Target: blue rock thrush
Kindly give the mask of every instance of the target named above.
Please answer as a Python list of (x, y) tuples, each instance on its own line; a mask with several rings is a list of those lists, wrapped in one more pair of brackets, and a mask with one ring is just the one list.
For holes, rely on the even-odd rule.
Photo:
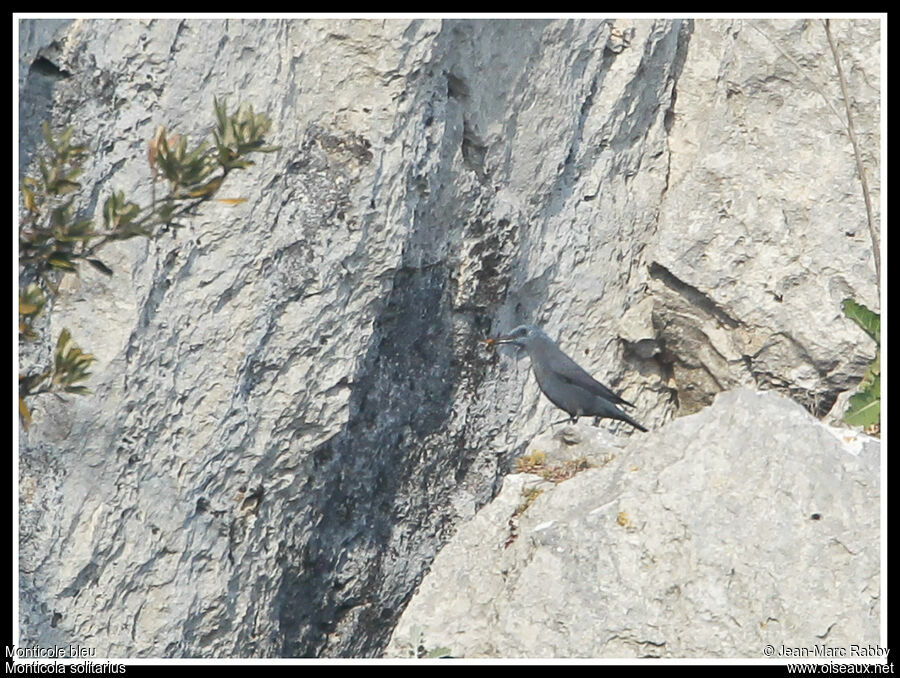
[(513, 344), (526, 350), (530, 358), (533, 371), (540, 388), (550, 401), (569, 414), (572, 422), (583, 416), (594, 416), (596, 425), (598, 418), (610, 418), (623, 421), (643, 432), (648, 431), (616, 405), (634, 406), (597, 381), (558, 348), (546, 333), (533, 325), (521, 325), (507, 335), (487, 340), (488, 345), (503, 344)]

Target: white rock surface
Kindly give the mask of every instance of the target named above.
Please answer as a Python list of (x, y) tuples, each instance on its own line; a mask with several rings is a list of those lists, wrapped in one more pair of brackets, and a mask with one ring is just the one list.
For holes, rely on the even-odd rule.
[[(845, 116), (834, 60), (821, 21), (808, 20), (697, 22), (680, 76), (668, 143), (670, 162), (667, 190), (660, 206), (658, 238), (654, 241), (650, 274), (659, 339), (675, 356), (672, 366), (683, 411), (692, 411), (709, 402), (710, 394), (739, 384), (781, 389), (821, 416), (827, 413), (839, 391), (855, 388), (862, 366), (874, 356), (874, 346), (863, 356), (859, 354), (860, 332), (842, 317), (841, 301), (849, 296), (877, 308), (878, 299), (865, 207), (850, 142), (838, 115)], [(860, 143), (874, 199), (879, 194), (879, 98), (876, 23), (864, 22), (831, 22), (839, 44), (844, 70), (861, 76), (848, 80), (855, 123), (865, 125)], [(785, 53), (804, 69), (801, 74)], [(835, 328), (826, 338), (820, 329)]]
[(828, 429), (795, 403), (774, 394), (739, 390), (719, 394), (713, 406), (632, 440), (610, 461), (545, 490), (523, 513), (510, 522), (531, 475), (507, 475), (502, 492), (457, 534), (439, 553), (396, 628), (385, 656), (414, 656), (443, 647), (456, 657), (764, 657), (764, 647), (879, 645), (879, 444), (869, 437), (857, 456), (848, 452)]
[[(852, 152), (821, 96), (746, 20), (256, 20), (90, 19), (23, 29), (19, 151), (30, 160), (45, 112), (59, 128), (71, 123), (95, 152), (81, 181), (93, 188), (87, 210), (95, 214), (113, 188), (147, 204), (152, 193), (144, 146), (160, 123), (197, 139), (211, 129), (213, 95), (250, 103), (273, 118), (272, 142), (283, 148), (229, 179), (222, 196), (247, 198), (241, 206), (209, 205), (174, 237), (121, 242), (102, 251), (112, 279), (88, 268), (66, 279), (49, 319), (51, 338), (68, 326), (78, 344), (98, 357), (87, 398), (36, 400), (33, 428), (20, 434), (20, 643), (54, 645), (82, 642), (112, 656), (373, 656), (381, 653), (410, 594), (454, 525), (494, 496), (515, 455), (558, 414), (540, 395), (525, 361), (487, 352), (477, 340), (525, 321), (539, 323), (589, 370), (636, 404), (635, 417), (651, 428), (710, 402), (714, 394), (735, 384), (760, 385), (796, 395), (811, 411), (826, 412), (838, 393), (854, 386), (874, 348), (838, 306), (846, 294), (874, 307), (874, 277)], [(877, 205), (880, 25), (875, 19), (831, 22), (842, 52)], [(765, 32), (836, 92), (820, 22), (788, 20), (760, 23)], [(39, 358), (27, 349), (20, 360), (24, 372)]]

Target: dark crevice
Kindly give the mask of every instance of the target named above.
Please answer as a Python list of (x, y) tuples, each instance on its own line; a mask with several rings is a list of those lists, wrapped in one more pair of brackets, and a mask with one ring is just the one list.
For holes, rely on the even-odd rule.
[(60, 68), (50, 60), (43, 56), (38, 56), (32, 63), (29, 70), (29, 74), (35, 74), (55, 79), (63, 79), (71, 77), (70, 72)]
[[(401, 267), (396, 271), (391, 293), (375, 328), (361, 372), (353, 381), (349, 422), (343, 431), (319, 447), (312, 457), (323, 459), (323, 465), (315, 471), (317, 501), (303, 500), (310, 515), (297, 524), (297, 539), (302, 541), (309, 521), (316, 523), (316, 534), (330, 535), (327, 539), (309, 538), (302, 547), (305, 563), (286, 564), (280, 592), (280, 624), (283, 637), (282, 656), (321, 656), (336, 653), (345, 656), (374, 656), (387, 642), (392, 626), (384, 621), (384, 609), (400, 611), (412, 588), (385, 590), (384, 569), (391, 564), (383, 562), (389, 552), (399, 511), (408, 512), (408, 487), (422, 472), (412, 460), (423, 458), (434, 437), (442, 437), (452, 415), (453, 395), (460, 379), (460, 363), (455, 359), (448, 294), (448, 268), (441, 263), (423, 267)], [(336, 641), (334, 636), (348, 623), (362, 625), (355, 638)], [(421, 527), (427, 532), (440, 531), (443, 518), (437, 515), (435, 525)], [(456, 449), (458, 462), (465, 468), (471, 456)], [(448, 454), (454, 454), (452, 440), (446, 440)], [(421, 558), (425, 550), (416, 549), (410, 556)], [(426, 492), (418, 500), (428, 501)], [(360, 617), (353, 621), (354, 610)]]
[[(477, 393), (485, 374), (473, 336), (488, 333), (491, 307), (501, 303), (509, 277), (506, 237), (516, 233), (508, 221), (488, 222), (463, 217), (453, 206), (461, 201), (452, 173), (442, 167), (448, 177), (410, 178), (407, 190), (418, 197), (399, 264), (393, 271), (387, 294), (380, 300), (369, 341), (353, 375), (348, 380), (347, 422), (341, 431), (305, 454), (296, 491), (283, 496), (288, 505), (279, 551), (277, 655), (289, 657), (379, 657), (394, 626), (438, 546), (449, 538), (455, 514), (448, 498), (455, 482), (471, 481), (475, 460), (482, 459), (486, 433), (478, 429), (478, 421), (459, 421), (456, 407), (462, 394)], [(445, 162), (456, 161), (462, 143), (464, 171), (482, 168), (485, 146), (468, 126), (458, 134), (437, 135), (422, 155), (436, 154)], [(458, 258), (480, 263), (472, 274), (476, 285), (460, 299)], [(465, 99), (468, 89), (459, 77), (447, 76), (448, 95)], [(471, 231), (480, 235), (463, 254), (449, 254)], [(496, 488), (481, 486), (479, 499), (485, 502)], [(479, 189), (473, 188), (466, 200), (479, 201)], [(436, 63), (434, 74), (449, 72)]]
[[(678, 42), (673, 63), (671, 96), (669, 104), (664, 113), (663, 124), (668, 139), (675, 121), (675, 109), (677, 101), (679, 79), (686, 60), (694, 25), (692, 20), (687, 20), (680, 26)], [(670, 185), (671, 165), (671, 154), (667, 154), (667, 164), (666, 168), (664, 194), (668, 191)]]
[(730, 316), (708, 296), (695, 287), (679, 279), (666, 268), (657, 262), (652, 262), (649, 267), (650, 276), (659, 281), (684, 298), (692, 305), (698, 308), (728, 327), (733, 329), (741, 326), (741, 323)]
[(474, 132), (468, 123), (464, 122), (461, 150), (464, 163), (482, 180), (486, 178), (485, 168), (484, 168), (487, 146), (483, 142)]

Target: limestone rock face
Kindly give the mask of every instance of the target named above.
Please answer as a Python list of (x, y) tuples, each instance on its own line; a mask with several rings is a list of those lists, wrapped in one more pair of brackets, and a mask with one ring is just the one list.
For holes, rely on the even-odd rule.
[[(858, 352), (859, 333), (842, 318), (841, 301), (849, 296), (877, 306), (878, 295), (864, 201), (848, 136), (844, 131), (845, 112), (833, 56), (820, 21), (728, 22), (697, 22), (680, 79), (669, 145), (671, 165), (668, 188), (660, 208), (658, 229), (649, 270), (654, 304), (652, 315), (658, 338), (673, 355), (672, 366), (683, 412), (709, 403), (710, 394), (739, 384), (781, 389), (820, 416), (828, 412), (839, 392), (855, 386), (861, 366), (874, 357), (874, 346), (865, 357)], [(860, 146), (873, 196), (879, 193), (878, 61), (870, 50), (879, 43), (873, 22), (832, 23), (832, 31), (844, 31), (838, 41), (843, 68), (860, 76), (848, 80), (855, 123), (865, 126)], [(826, 338), (820, 328), (834, 327), (836, 333)], [(836, 154), (846, 162), (831, 163)]]
[[(763, 657), (766, 645), (791, 647), (879, 645), (880, 569), (879, 538), (879, 444), (870, 438), (856, 450), (793, 402), (777, 395), (740, 389), (719, 395), (712, 406), (631, 441), (599, 464), (557, 485), (538, 483), (536, 475), (507, 475), (500, 495), (470, 520), (438, 555), (395, 630), (386, 656), (417, 656), (438, 650), (461, 657)], [(523, 490), (533, 487), (543, 490), (523, 511)], [(529, 447), (551, 451), (546, 439)]]
[[(41, 118), (74, 130), (94, 152), (80, 181), (90, 188), (86, 209), (96, 217), (112, 189), (146, 205), (153, 194), (145, 147), (159, 124), (199, 140), (213, 128), (213, 96), (249, 103), (273, 119), (271, 142), (282, 149), (229, 176), (221, 197), (245, 198), (238, 206), (212, 202), (175, 234), (116, 243), (101, 251), (111, 279), (88, 267), (64, 278), (45, 330), (50, 338), (67, 326), (78, 344), (97, 357), (87, 397), (35, 399), (33, 426), (19, 437), (20, 644), (90, 644), (100, 656), (374, 656), (380, 654), (423, 572), (458, 524), (495, 496), (513, 459), (558, 413), (539, 393), (524, 358), (486, 350), (480, 339), (524, 321), (538, 323), (587, 369), (636, 404), (635, 417), (649, 428), (709, 404), (716, 393), (738, 384), (781, 390), (819, 414), (856, 382), (874, 352), (863, 332), (840, 314), (840, 300), (849, 295), (876, 309), (874, 269), (852, 149), (811, 77), (843, 112), (821, 21), (756, 22), (732, 20), (125, 20), (20, 23), (20, 164), (32, 168)], [(878, 204), (879, 21), (833, 20), (874, 200)], [(39, 349), (23, 349), (20, 370), (39, 363)], [(810, 71), (798, 74), (773, 41)]]

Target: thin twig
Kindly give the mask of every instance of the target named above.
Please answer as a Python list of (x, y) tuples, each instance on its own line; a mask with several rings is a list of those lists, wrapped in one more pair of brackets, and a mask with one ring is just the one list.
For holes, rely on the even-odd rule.
[(834, 59), (838, 74), (847, 117), (847, 130), (854, 153), (866, 208), (868, 227), (872, 244), (876, 275), (876, 283), (880, 299), (880, 245), (875, 229), (870, 193), (853, 122), (846, 82), (838, 52), (831, 35), (829, 19), (824, 19), (824, 25), (826, 34)]
[(823, 90), (808, 74), (805, 69), (772, 38), (753, 22), (747, 23), (758, 32), (774, 46), (795, 68), (813, 87), (816, 92), (820, 95), (831, 110), (841, 123), (842, 127), (847, 128), (846, 123)]
[(802, 66), (773, 39), (753, 22), (747, 22), (753, 28), (775, 47), (813, 87), (820, 95), (841, 124), (849, 136), (854, 153), (862, 187), (875, 265), (877, 290), (880, 299), (880, 248), (874, 225), (870, 194), (852, 119), (846, 85), (837, 51), (832, 39), (828, 19), (824, 20), (826, 35), (836, 63), (847, 116), (847, 121), (841, 116), (821, 87), (810, 76)]

